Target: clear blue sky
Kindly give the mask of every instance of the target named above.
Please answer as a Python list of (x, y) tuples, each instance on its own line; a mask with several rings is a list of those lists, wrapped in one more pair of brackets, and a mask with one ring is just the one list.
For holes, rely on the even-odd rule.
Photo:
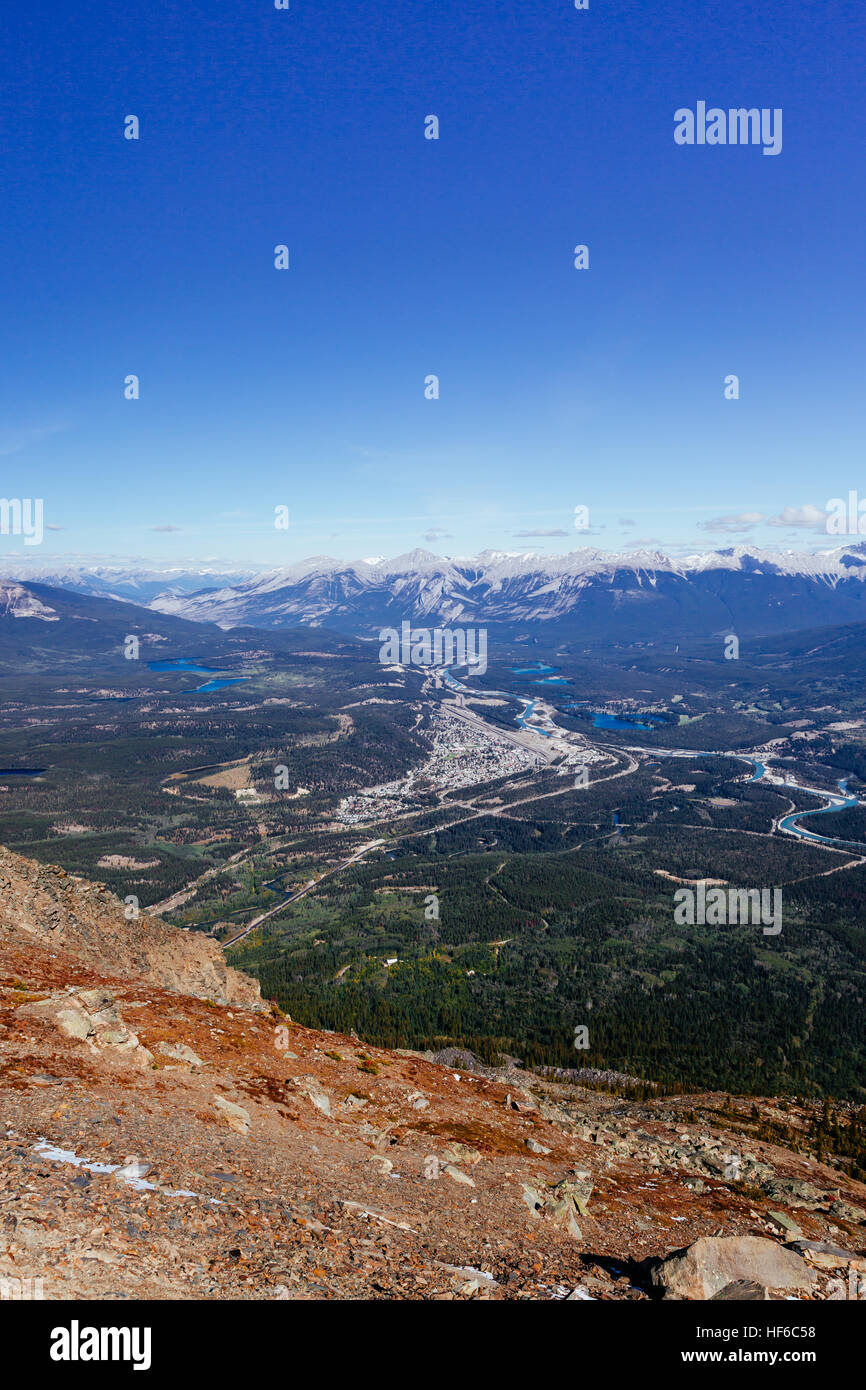
[[(592, 0), (586, 13), (567, 0), (298, 0), (284, 13), (265, 0), (6, 1), (0, 93), (2, 368), (0, 375), (0, 496), (43, 496), (49, 532), (41, 551), (292, 562), (309, 554), (393, 555), (419, 545), (454, 555), (490, 548), (560, 551), (584, 543), (619, 549), (640, 541), (676, 548), (736, 543), (829, 544), (815, 529), (716, 521), (752, 512), (768, 518), (866, 485), (863, 444), (865, 15), (862, 0), (804, 4), (780, 0)], [(783, 153), (771, 159), (755, 147), (677, 147), (674, 110), (697, 104), (783, 108)], [(573, 531), (576, 505), (590, 506), (591, 537)], [(141, 400), (123, 400), (126, 374), (140, 375)], [(289, 244), (291, 270), (273, 269), (275, 244)], [(590, 270), (573, 269), (575, 244), (589, 244)], [(740, 375), (740, 400), (723, 399), (727, 374)], [(127, 114), (140, 117), (140, 140), (122, 138)], [(273, 529), (276, 505), (290, 507), (290, 530)], [(439, 142), (424, 140), (427, 114), (440, 117)], [(440, 376), (440, 400), (425, 400), (424, 379)]]

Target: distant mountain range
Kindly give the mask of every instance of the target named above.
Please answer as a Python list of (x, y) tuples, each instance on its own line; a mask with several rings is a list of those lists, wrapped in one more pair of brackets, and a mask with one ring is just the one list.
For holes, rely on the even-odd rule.
[(586, 549), (559, 557), (484, 551), (475, 559), (445, 559), (420, 549), (394, 559), (345, 563), (324, 556), (199, 593), (162, 593), (150, 602), (161, 613), (227, 626), (246, 625), (274, 628), (303, 624), (327, 626), (360, 636), (375, 636), (379, 628), (408, 620), (417, 626), (491, 626), (510, 629), (538, 628), (544, 636), (593, 641), (712, 636), (719, 633), (764, 634), (866, 620), (866, 546), (858, 545), (821, 553), (786, 554), (738, 547), (676, 560), (651, 551), (618, 556)]
[[(234, 665), (254, 652), (279, 655), (306, 651), (311, 645), (309, 630), (297, 625), (265, 631), (242, 627), (226, 631), (214, 625), (158, 612), (142, 605), (65, 588), (0, 578), (0, 679), (47, 669), (98, 664), (101, 670), (114, 661), (117, 676), (138, 681), (149, 660), (182, 656)], [(354, 659), (363, 658), (366, 649), (351, 638), (334, 631), (319, 630), (315, 638), (315, 649)], [(141, 667), (125, 659), (125, 643), (130, 636), (138, 636), (141, 646)]]
[(645, 551), (621, 555), (585, 549), (555, 557), (487, 551), (474, 558), (444, 558), (420, 549), (391, 560), (362, 560), (351, 563), (318, 556), (292, 566), (259, 573), (223, 566), (141, 568), (71, 562), (16, 565), (9, 557), (0, 561), (5, 610), (11, 616), (36, 616), (42, 586), (145, 606), (165, 616), (230, 628), (240, 626), (279, 629), (302, 625), (327, 627), (360, 637), (375, 638), (379, 629), (408, 620), (416, 626), (490, 626), (509, 636), (530, 629), (551, 640), (624, 641), (714, 637), (719, 634), (760, 635), (866, 621), (866, 544), (859, 544), (819, 553), (787, 553), (738, 547), (676, 559)]
[(113, 657), (127, 674), (137, 669), (123, 659), (123, 644), (130, 635), (139, 637), (149, 658), (200, 648), (205, 637), (209, 648), (229, 652), (243, 643), (242, 635), (229, 635), (214, 628), (203, 631), (202, 626), (173, 616), (156, 613), (144, 606), (40, 583), (11, 581), (0, 577), (0, 676), (5, 677), (70, 659), (89, 660)]
[(229, 585), (241, 583), (259, 571), (255, 567), (208, 564), (181, 566), (148, 566), (144, 561), (140, 567), (133, 562), (126, 564), (91, 562), (84, 560), (65, 560), (62, 556), (40, 561), (31, 555), (20, 556), (0, 555), (0, 582), (15, 580), (25, 583), (46, 585), (104, 598), (110, 598), (146, 605), (155, 597), (189, 594), (214, 584)]

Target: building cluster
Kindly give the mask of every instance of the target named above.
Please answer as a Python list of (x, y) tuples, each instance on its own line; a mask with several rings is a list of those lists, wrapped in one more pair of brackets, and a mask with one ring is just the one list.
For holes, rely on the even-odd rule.
[(431, 748), (426, 761), (401, 779), (369, 788), (346, 797), (340, 803), (338, 819), (345, 824), (357, 824), (392, 819), (417, 808), (418, 799), (432, 794), (438, 796), (526, 771), (536, 765), (537, 759), (533, 753), (455, 717), (442, 710), (434, 716)]

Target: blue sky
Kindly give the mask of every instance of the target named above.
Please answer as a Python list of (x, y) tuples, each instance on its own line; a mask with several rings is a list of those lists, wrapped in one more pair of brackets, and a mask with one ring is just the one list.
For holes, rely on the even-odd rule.
[[(618, 550), (640, 543), (673, 550), (751, 541), (803, 548), (830, 543), (805, 507), (866, 486), (862, 447), (864, 16), (861, 0), (795, 6), (786, 0), (592, 0), (586, 13), (567, 0), (293, 0), (287, 13), (262, 0), (10, 2), (5, 13), (0, 155), (3, 370), (0, 376), (0, 496), (45, 498), (46, 552), (291, 563), (307, 555), (392, 555), (417, 547), (468, 555), (486, 547), (557, 552), (585, 543)], [(697, 104), (783, 108), (784, 145), (776, 158), (755, 147), (676, 146), (674, 111)], [(576, 505), (589, 507), (591, 533), (573, 530)], [(590, 270), (573, 269), (575, 244), (590, 246)], [(274, 270), (274, 246), (290, 246), (290, 270)], [(140, 117), (140, 140), (122, 138), (126, 115)], [(141, 399), (124, 400), (124, 378), (139, 375)], [(440, 117), (440, 140), (424, 139), (426, 115)], [(724, 399), (725, 376), (739, 375), (740, 399)], [(289, 507), (290, 529), (274, 529), (275, 506)], [(424, 399), (428, 375), (440, 377), (440, 399)], [(1, 537), (0, 554), (21, 550), (20, 537)]]

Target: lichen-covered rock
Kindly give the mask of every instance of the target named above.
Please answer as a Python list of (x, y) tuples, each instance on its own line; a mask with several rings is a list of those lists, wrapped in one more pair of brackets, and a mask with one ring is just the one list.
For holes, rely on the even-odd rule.
[(575, 1171), (572, 1175), (540, 1191), (525, 1183), (523, 1187), (523, 1200), (535, 1217), (548, 1219), (575, 1240), (582, 1240), (582, 1231), (575, 1217), (587, 1214), (587, 1205), (594, 1186), (588, 1174)]
[(161, 1040), (156, 1046), (156, 1050), (160, 1055), (182, 1064), (193, 1067), (201, 1067), (205, 1065), (201, 1058), (188, 1046), (182, 1042), (170, 1043)]
[(149, 1067), (153, 1062), (152, 1054), (141, 1043), (137, 1035), (126, 1027), (114, 997), (107, 989), (93, 990), (69, 990), (32, 1003), (21, 1005), (16, 1011), (18, 1016), (32, 1018), (54, 1026), (67, 1038), (87, 1044), (90, 1049), (99, 1053), (111, 1062), (125, 1062), (139, 1069)]
[(249, 1133), (251, 1126), (251, 1121), (249, 1113), (245, 1108), (218, 1095), (213, 1097), (213, 1105), (220, 1113), (232, 1130), (244, 1136)]

